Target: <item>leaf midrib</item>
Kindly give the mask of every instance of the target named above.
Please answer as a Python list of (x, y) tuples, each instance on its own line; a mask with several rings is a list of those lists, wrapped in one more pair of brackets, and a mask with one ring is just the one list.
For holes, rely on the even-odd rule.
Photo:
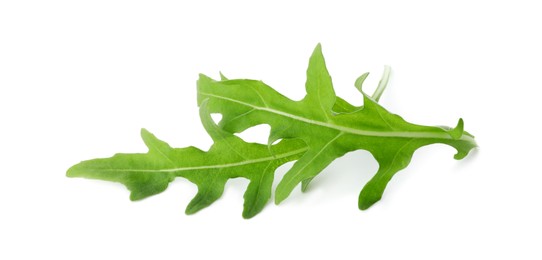
[[(109, 169), (109, 171), (114, 172), (146, 172), (148, 173), (165, 172), (169, 173), (174, 172), (178, 172), (196, 170), (216, 169), (234, 167), (264, 162), (284, 158), (298, 154), (307, 151), (308, 147), (303, 148), (272, 156), (249, 160), (240, 161), (240, 162), (222, 164), (210, 165), (195, 166), (189, 167), (183, 167), (163, 169)], [(102, 168), (98, 170), (103, 170)]]
[[(203, 92), (200, 92), (200, 94), (241, 104), (252, 108), (256, 110), (265, 111), (290, 118), (307, 123), (341, 131), (342, 132), (357, 135), (367, 136), (384, 137), (413, 138), (424, 138), (431, 139), (431, 138), (452, 140), (453, 138), (449, 135), (445, 133), (412, 132), (392, 131), (374, 131), (357, 129), (344, 126), (336, 125), (295, 115), (282, 111), (266, 107), (260, 107), (241, 101), (226, 97)], [(467, 135), (463, 135), (459, 140), (473, 142), (473, 138)]]

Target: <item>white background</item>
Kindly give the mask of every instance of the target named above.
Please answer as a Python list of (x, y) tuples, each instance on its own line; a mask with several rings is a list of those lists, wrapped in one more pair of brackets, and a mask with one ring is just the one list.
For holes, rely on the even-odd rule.
[[(264, 4), (251, 1), (104, 1), (1, 1), (0, 6), (0, 259), (394, 259), (542, 259), (542, 172), (540, 168), (540, 98), (542, 62), (541, 17), (536, 1), (396, 1), (352, 2), (328, 1), (270, 1)], [(430, 125), (454, 125), (461, 116), (467, 130), (475, 135), (481, 148), (462, 161), (453, 160), (453, 149), (438, 144), (418, 150), (408, 168), (398, 174), (389, 185), (382, 201), (366, 211), (357, 210), (357, 194), (379, 166), (368, 152), (358, 151), (337, 160), (316, 178), (309, 192), (303, 195), (298, 189), (279, 207), (271, 203), (252, 220), (241, 219), (242, 197), (247, 181), (239, 179), (229, 181), (222, 199), (192, 217), (184, 215), (184, 208), (196, 191), (196, 187), (184, 179), (175, 180), (166, 192), (139, 202), (131, 202), (123, 185), (93, 180), (65, 178), (66, 169), (85, 159), (110, 156), (117, 152), (147, 152), (138, 134), (143, 126), (176, 148), (192, 145), (205, 149), (212, 143), (199, 123), (196, 101), (196, 80), (200, 72), (217, 78), (219, 70), (231, 78), (259, 78), (291, 98), (300, 99), (304, 94), (305, 72), (309, 56), (320, 41), (338, 94), (355, 104), (362, 102), (352, 83), (362, 72), (373, 72), (366, 83), (368, 93), (374, 89), (385, 64), (392, 66), (394, 76), (380, 103), (411, 122)], [(266, 141), (265, 126), (243, 135), (250, 141)], [(279, 168), (277, 179), (292, 165)]]

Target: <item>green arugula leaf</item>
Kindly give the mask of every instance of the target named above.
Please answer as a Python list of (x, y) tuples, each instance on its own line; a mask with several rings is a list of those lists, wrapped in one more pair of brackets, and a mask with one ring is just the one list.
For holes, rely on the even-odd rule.
[[(359, 196), (359, 209), (366, 209), (380, 200), (388, 183), (396, 173), (408, 165), (413, 154), (420, 147), (435, 143), (448, 144), (457, 150), (456, 159), (463, 159), (476, 145), (473, 136), (464, 131), (464, 123), (461, 118), (455, 128), (423, 126), (409, 123), (399, 116), (389, 112), (377, 103), (389, 81), (390, 69), (386, 67), (384, 74), (374, 94), (369, 96), (363, 92), (362, 85), (369, 73), (362, 74), (353, 85), (361, 92), (365, 105), (357, 107), (336, 96), (319, 44), (310, 58), (306, 85), (307, 94), (302, 101), (292, 101), (260, 81), (243, 79), (231, 80), (220, 73), (220, 82), (201, 74), (198, 83), (198, 100), (202, 124), (215, 143), (205, 152), (195, 147), (173, 148), (144, 129), (140, 133), (149, 150), (147, 154), (117, 154), (110, 158), (89, 160), (72, 166), (66, 174), (70, 177), (80, 177), (118, 182), (124, 184), (131, 192), (130, 199), (139, 200), (160, 193), (177, 177), (183, 177), (198, 185), (198, 192), (186, 208), (186, 214), (192, 214), (210, 205), (222, 195), (226, 181), (232, 178), (243, 177), (250, 181), (244, 196), (243, 217), (250, 218), (259, 213), (270, 199), (274, 172), (281, 165), (289, 161), (297, 160), (278, 185), (275, 200), (277, 204), (286, 199), (299, 182), (305, 192), (311, 180), (334, 160), (348, 152), (363, 149), (369, 151), (380, 165), (377, 173), (363, 188)], [(271, 131), (267, 145), (248, 143), (233, 134), (260, 124), (271, 125)], [(222, 119), (217, 126), (210, 117), (210, 113), (222, 113)]]
[[(420, 147), (435, 143), (447, 144), (457, 149), (456, 160), (466, 156), (470, 150), (476, 146), (473, 136), (463, 130), (463, 120), (459, 120), (456, 128), (424, 126), (409, 123), (399, 116), (389, 112), (376, 102), (382, 93), (377, 91), (374, 99), (360, 90), (366, 75), (362, 75), (355, 84), (362, 93), (365, 105), (360, 108), (353, 107), (345, 101), (336, 97), (319, 44), (311, 56), (307, 73), (306, 89), (307, 95), (300, 101), (293, 101), (284, 96), (262, 82), (254, 80), (226, 80), (216, 81), (204, 75), (200, 75), (198, 82), (198, 104), (207, 103), (210, 113), (222, 113), (222, 119), (218, 126), (229, 132), (239, 133), (255, 125), (266, 124), (272, 126), (268, 142), (271, 144), (280, 139), (299, 138), (307, 144), (308, 149), (286, 174), (277, 187), (275, 200), (277, 204), (286, 199), (295, 187), (301, 182), (304, 191), (310, 181), (335, 159), (349, 152), (361, 149), (369, 151), (379, 163), (379, 170), (362, 190), (359, 196), (359, 209), (366, 209), (381, 199), (384, 189), (395, 174), (408, 165), (413, 154)], [(379, 84), (385, 86), (386, 81)]]
[(186, 208), (186, 214), (192, 214), (208, 206), (221, 196), (227, 179), (241, 177), (251, 180), (244, 195), (244, 201), (243, 218), (250, 218), (259, 213), (270, 199), (274, 175), (274, 171), (281, 165), (289, 161), (298, 159), (307, 149), (306, 145), (300, 140), (284, 140), (270, 148), (265, 145), (245, 142), (240, 138), (219, 128), (212, 120), (203, 101), (200, 108), (200, 114), (203, 125), (214, 142), (207, 153), (195, 147), (180, 148), (172, 148), (166, 143), (158, 139), (144, 128), (141, 132), (142, 137), (149, 150), (147, 154), (118, 154), (110, 158), (85, 161), (71, 167), (66, 174), (70, 177), (82, 177), (123, 183), (131, 191), (130, 200), (138, 200), (163, 192), (176, 177), (183, 177), (198, 185), (198, 192)]

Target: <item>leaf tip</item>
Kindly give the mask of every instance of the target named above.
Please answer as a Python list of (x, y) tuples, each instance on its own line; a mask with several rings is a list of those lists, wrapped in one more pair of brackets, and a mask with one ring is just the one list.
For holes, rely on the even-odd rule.
[(147, 129), (143, 128), (141, 128), (140, 133), (141, 137), (143, 138), (150, 137), (148, 136), (152, 135)]
[(456, 154), (454, 155), (454, 159), (459, 160), (463, 159), (464, 158), (468, 155), (469, 155), (472, 150), (478, 147), (479, 146), (473, 145), (466, 149), (462, 150), (460, 150), (458, 149)]
[(224, 74), (220, 71), (219, 70), (220, 78), (223, 82), (224, 81), (228, 80), (228, 78), (224, 76)]
[(375, 189), (375, 186), (371, 184), (373, 180), (371, 180), (362, 190), (359, 195), (358, 200), (358, 208), (361, 210), (366, 210), (376, 203), (377, 202), (381, 200), (382, 196), (383, 189)]
[(277, 192), (275, 196), (274, 203), (275, 205), (279, 205), (281, 202), (285, 200), (285, 197), (281, 195), (278, 194), (281, 194)]
[(201, 80), (212, 80), (210, 77), (202, 73), (199, 73), (198, 76), (198, 81)]
[(158, 141), (158, 140), (154, 134), (153, 134), (144, 128), (143, 127), (140, 131), (141, 139), (142, 137), (143, 141), (147, 147), (148, 147), (151, 151), (153, 146), (152, 143)]
[(302, 184), (301, 187), (301, 191), (304, 193), (308, 191), (310, 185), (309, 185), (311, 182), (313, 178), (310, 178), (303, 180), (301, 184)]
[(321, 43), (318, 43), (315, 48), (312, 54), (312, 57), (319, 56), (319, 57), (323, 57), (322, 51), (322, 47)]
[(91, 161), (83, 161), (70, 167), (66, 172), (66, 177), (71, 177), (69, 178), (78, 177), (84, 177), (88, 176), (88, 171), (89, 167), (88, 163)]
[(245, 212), (245, 209), (242, 213), (242, 217), (245, 219), (250, 219), (257, 215), (260, 212), (251, 210), (246, 210)]
[(77, 169), (79, 164), (78, 164), (71, 166), (66, 172), (66, 177), (78, 177), (77, 173)]
[(362, 86), (364, 82), (369, 75), (369, 72), (366, 72), (360, 76), (355, 80), (354, 85), (359, 92), (363, 93)]
[(454, 159), (459, 160), (463, 159), (464, 158), (468, 155), (468, 152), (460, 151), (459, 151), (454, 155)]
[(199, 209), (196, 209), (192, 206), (188, 205), (185, 210), (185, 214), (187, 215), (191, 215), (195, 214), (198, 210)]
[(449, 135), (454, 139), (460, 139), (464, 132), (464, 122), (462, 118), (460, 118), (455, 128), (452, 129), (448, 131)]
[(358, 208), (361, 210), (366, 210), (372, 206), (373, 205), (380, 200), (380, 198), (376, 200), (370, 200), (366, 198), (360, 196), (360, 197), (358, 201)]
[(188, 215), (192, 215), (196, 213), (205, 207), (207, 206), (202, 203), (201, 202), (201, 198), (197, 196), (194, 198), (193, 198), (187, 206), (185, 210), (185, 214)]
[(358, 206), (360, 210), (366, 210), (371, 207), (374, 203), (373, 204), (367, 203), (359, 203)]
[(147, 197), (148, 197), (141, 193), (135, 192), (137, 191), (132, 190), (129, 197), (130, 201), (138, 201), (143, 199)]

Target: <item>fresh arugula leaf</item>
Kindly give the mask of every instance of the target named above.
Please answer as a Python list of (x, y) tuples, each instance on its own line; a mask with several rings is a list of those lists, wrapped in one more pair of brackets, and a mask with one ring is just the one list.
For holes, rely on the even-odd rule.
[(365, 78), (361, 76), (356, 83), (362, 93), (365, 105), (359, 109), (336, 97), (319, 44), (311, 56), (307, 73), (306, 89), (307, 95), (300, 101), (291, 100), (260, 81), (252, 80), (226, 80), (216, 81), (204, 75), (200, 75), (198, 82), (198, 104), (208, 102), (210, 113), (222, 113), (222, 119), (219, 124), (225, 131), (237, 133), (256, 125), (267, 124), (271, 126), (271, 132), (268, 140), (270, 144), (280, 139), (299, 138), (307, 144), (308, 149), (286, 174), (277, 187), (275, 200), (277, 204), (284, 200), (300, 182), (304, 182), (303, 190), (309, 182), (334, 160), (349, 152), (361, 149), (369, 151), (380, 165), (378, 171), (360, 192), (358, 205), (360, 209), (367, 209), (381, 198), (387, 184), (396, 173), (408, 165), (413, 154), (420, 147), (431, 144), (440, 143), (449, 145), (457, 149), (456, 160), (466, 156), (470, 150), (476, 146), (473, 136), (463, 130), (463, 120), (459, 120), (457, 127), (450, 129), (443, 127), (422, 126), (406, 122), (403, 118), (389, 112), (376, 102), (382, 93), (376, 94), (375, 100), (361, 90), (361, 84)]
[(306, 145), (300, 140), (291, 139), (282, 141), (269, 149), (266, 145), (245, 142), (240, 138), (219, 128), (212, 120), (203, 102), (200, 108), (201, 121), (214, 142), (207, 153), (195, 147), (179, 148), (172, 148), (166, 143), (158, 139), (144, 128), (141, 132), (142, 137), (149, 150), (147, 154), (118, 154), (110, 158), (85, 161), (71, 167), (66, 174), (70, 177), (80, 177), (117, 182), (124, 184), (131, 192), (130, 200), (138, 200), (163, 192), (176, 177), (183, 177), (198, 185), (198, 192), (186, 208), (186, 214), (192, 214), (208, 206), (221, 196), (227, 179), (241, 177), (251, 180), (244, 195), (244, 201), (243, 218), (250, 218), (260, 212), (271, 197), (272, 184), (276, 168), (285, 163), (299, 158), (307, 149)]
[[(381, 198), (387, 184), (397, 172), (408, 165), (413, 154), (420, 147), (435, 143), (444, 143), (457, 149), (456, 159), (463, 159), (476, 144), (473, 136), (464, 131), (464, 124), (461, 118), (455, 128), (422, 126), (409, 123), (397, 115), (390, 113), (377, 103), (387, 84), (390, 70), (386, 67), (384, 74), (374, 94), (369, 96), (363, 92), (362, 85), (368, 74), (364, 74), (356, 80), (355, 87), (363, 94), (364, 106), (356, 107), (335, 95), (319, 44), (310, 58), (306, 86), (307, 95), (302, 101), (293, 101), (282, 95), (260, 81), (250, 80), (229, 80), (221, 73), (221, 81), (216, 81), (202, 74), (198, 82), (198, 100), (202, 124), (214, 142), (207, 153), (194, 147), (173, 148), (143, 129), (141, 135), (149, 150), (147, 154), (118, 154), (110, 158), (85, 161), (71, 167), (66, 174), (70, 177), (82, 177), (123, 183), (131, 192), (131, 200), (138, 200), (160, 193), (177, 177), (185, 177), (198, 186), (198, 192), (187, 207), (186, 214), (192, 214), (216, 201), (221, 196), (227, 179), (241, 177), (251, 180), (245, 193), (243, 217), (250, 218), (260, 212), (270, 198), (274, 172), (281, 165), (289, 161), (297, 160), (278, 185), (275, 200), (277, 204), (285, 200), (297, 184), (302, 183), (302, 190), (306, 189), (312, 179), (334, 160), (348, 152), (360, 149), (370, 151), (379, 164), (379, 170), (361, 191), (359, 198), (359, 209), (367, 209)], [(271, 131), (267, 145), (248, 143), (232, 134), (260, 124), (271, 125)], [(223, 117), (218, 127), (211, 119), (210, 113), (221, 113)], [(272, 145), (280, 139), (280, 143)]]

